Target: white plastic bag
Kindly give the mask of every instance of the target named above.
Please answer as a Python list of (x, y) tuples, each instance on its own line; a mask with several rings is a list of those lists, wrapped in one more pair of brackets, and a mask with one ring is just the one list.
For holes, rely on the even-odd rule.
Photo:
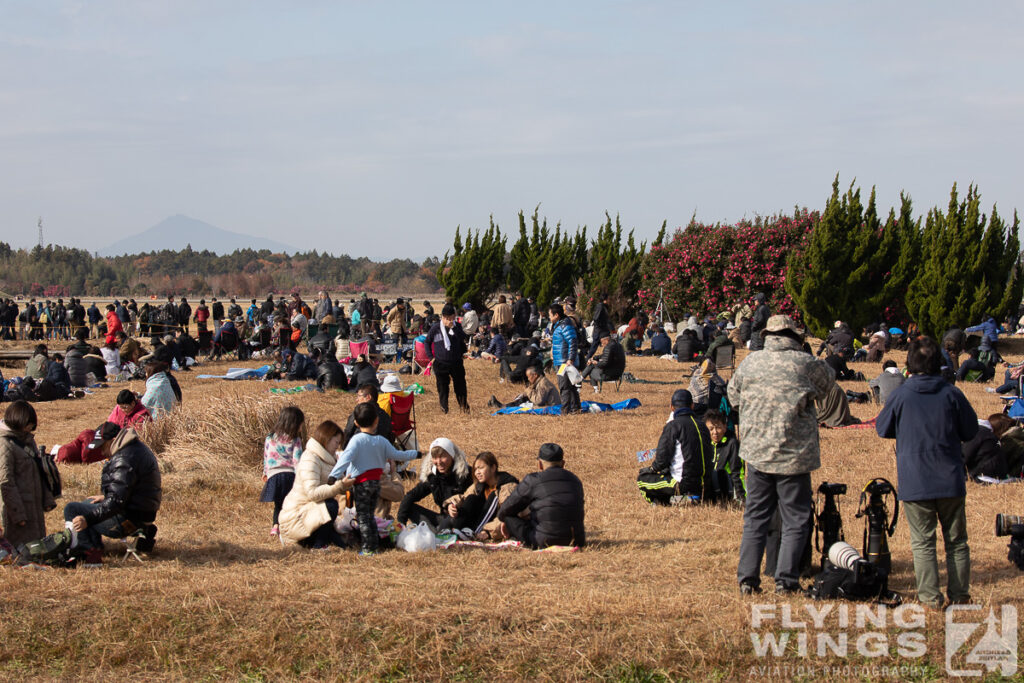
[(336, 531), (340, 534), (350, 533), (353, 529), (355, 518), (355, 509), (346, 507), (335, 519), (334, 524)]
[(421, 522), (414, 527), (406, 527), (399, 535), (396, 543), (399, 548), (408, 552), (416, 552), (431, 551), (435, 549), (436, 543), (436, 538), (429, 525), (425, 522)]

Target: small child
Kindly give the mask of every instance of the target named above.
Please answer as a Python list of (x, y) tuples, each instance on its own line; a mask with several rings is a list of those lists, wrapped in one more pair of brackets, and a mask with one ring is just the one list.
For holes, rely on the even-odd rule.
[(295, 406), (286, 406), (280, 413), (272, 434), (266, 437), (264, 448), (264, 487), (259, 498), (259, 502), (274, 502), (274, 508), (270, 536), (279, 537), (279, 515), (286, 497), (292, 488), (295, 478), (295, 469), (300, 459), (303, 449), (303, 440), (301, 436), (305, 420), (303, 412)]
[(378, 418), (376, 403), (358, 403), (353, 410), (355, 422), (361, 431), (351, 438), (330, 475), (329, 483), (347, 476), (355, 479), (353, 494), (361, 541), (360, 555), (373, 555), (378, 548), (378, 535), (374, 512), (380, 492), (380, 479), (388, 460), (408, 461), (420, 456), (416, 450), (398, 451), (385, 438), (375, 434)]
[(736, 501), (742, 504), (745, 499), (745, 488), (743, 480), (743, 463), (739, 456), (739, 444), (735, 437), (728, 432), (726, 417), (718, 411), (709, 411), (705, 414), (704, 419), (714, 445), (713, 465), (714, 469), (714, 481), (720, 502)]

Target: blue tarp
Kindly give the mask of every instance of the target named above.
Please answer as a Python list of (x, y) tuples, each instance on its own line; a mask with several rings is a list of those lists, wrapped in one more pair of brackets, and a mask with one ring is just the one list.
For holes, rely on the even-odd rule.
[[(581, 413), (596, 413), (634, 409), (641, 406), (641, 401), (635, 397), (612, 404), (585, 401), (581, 402)], [(524, 414), (543, 415), (561, 415), (561, 405), (547, 407), (526, 409), (519, 406), (512, 406), (499, 409), (494, 415)]]
[(230, 368), (225, 375), (198, 375), (196, 379), (219, 379), (236, 380), (263, 379), (269, 372), (272, 366), (270, 365), (265, 365), (258, 368)]

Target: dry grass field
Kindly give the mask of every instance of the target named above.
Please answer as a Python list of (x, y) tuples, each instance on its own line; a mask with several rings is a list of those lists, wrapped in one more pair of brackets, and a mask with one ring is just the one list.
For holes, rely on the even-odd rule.
[[(324, 419), (345, 420), (355, 397), (336, 393), (271, 397), (268, 383), (196, 380), (197, 372), (178, 374), (184, 394), (182, 421), (163, 455), (164, 497), (157, 548), (142, 564), (124, 559), (111, 542), (102, 570), (0, 570), (0, 677), (5, 679), (242, 680), (342, 679), (347, 680), (701, 680), (878, 678), (856, 666), (913, 666), (899, 677), (912, 680), (944, 679), (942, 612), (927, 614), (927, 654), (913, 659), (897, 657), (894, 638), (883, 656), (802, 657), (792, 648), (782, 657), (757, 658), (751, 642), (751, 605), (756, 602), (803, 610), (804, 598), (778, 598), (768, 591), (756, 599), (741, 597), (734, 582), (742, 518), (739, 510), (718, 507), (652, 508), (643, 502), (635, 489), (636, 451), (654, 446), (667, 415), (670, 392), (682, 384), (680, 364), (653, 359), (630, 359), (628, 370), (641, 377), (679, 384), (622, 385), (620, 393), (606, 386), (605, 401), (637, 396), (644, 406), (632, 412), (564, 417), (491, 416), (484, 404), (492, 393), (507, 399), (514, 390), (498, 383), (495, 365), (467, 361), (472, 414), (440, 414), (432, 381), (416, 403), (421, 445), (447, 435), (470, 454), (491, 449), (504, 469), (521, 476), (535, 468), (538, 445), (554, 440), (565, 448), (567, 466), (581, 477), (586, 489), (589, 548), (576, 554), (467, 551), (415, 554), (393, 551), (362, 560), (349, 550), (318, 553), (284, 548), (269, 536), (271, 506), (259, 503), (262, 443), (229, 430), (227, 414), (299, 405), (312, 426)], [(968, 486), (968, 513), (975, 601), (985, 606), (1019, 602), (1024, 578), (1006, 559), (1006, 540), (993, 536), (993, 516), (1000, 512), (1024, 513), (1020, 486)], [(893, 445), (867, 430), (822, 431), (822, 467), (812, 478), (849, 484), (842, 511), (848, 540), (859, 547), (863, 520), (854, 519), (859, 489), (874, 476), (896, 481)], [(80, 400), (37, 405), (40, 444), (64, 442), (104, 420), (120, 387), (115, 385)], [(908, 529), (902, 519), (891, 542), (894, 566), (890, 587), (914, 598)], [(63, 467), (66, 502), (97, 493), (101, 465)], [(980, 416), (998, 411), (1000, 401), (973, 384), (965, 390)], [(864, 420), (876, 415), (876, 405), (854, 405), (853, 413)], [(61, 528), (60, 508), (48, 515), (50, 530)], [(756, 668), (768, 665), (818, 667), (807, 671)], [(201, 367), (216, 374), (237, 362)], [(861, 364), (857, 368), (873, 376), (880, 366)], [(848, 387), (866, 391), (864, 383), (844, 383)]]

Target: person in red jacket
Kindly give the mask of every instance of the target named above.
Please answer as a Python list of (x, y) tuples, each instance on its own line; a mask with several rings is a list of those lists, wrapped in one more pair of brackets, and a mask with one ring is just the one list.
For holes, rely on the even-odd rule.
[(136, 428), (153, 419), (148, 410), (131, 390), (122, 389), (116, 397), (116, 405), (108, 417), (106, 422), (112, 422), (123, 428), (132, 427)]
[(90, 449), (89, 446), (95, 438), (95, 430), (85, 429), (73, 441), (59, 447), (55, 459), (56, 463), (69, 464), (85, 464), (102, 461), (106, 457), (97, 449)]
[(116, 343), (118, 337), (117, 335), (124, 332), (122, 324), (116, 313), (115, 307), (109, 303), (106, 308), (107, 312), (106, 317), (107, 328), (105, 341), (107, 344)]

